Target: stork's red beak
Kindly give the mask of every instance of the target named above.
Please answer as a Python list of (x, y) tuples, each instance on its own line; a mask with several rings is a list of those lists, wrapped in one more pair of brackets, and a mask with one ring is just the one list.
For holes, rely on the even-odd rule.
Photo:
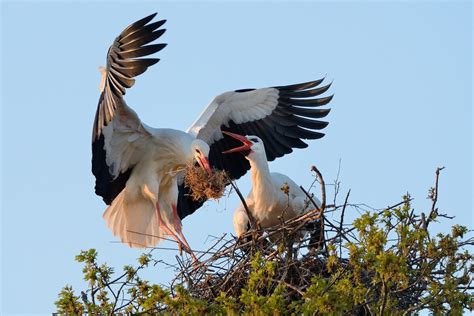
[(211, 168), (207, 157), (200, 157), (199, 156), (198, 161), (200, 165), (208, 174), (210, 177), (212, 174), (212, 170)]
[(251, 150), (251, 145), (252, 147), (253, 143), (249, 141), (246, 137), (241, 135), (225, 131), (223, 131), (221, 132), (229, 136), (242, 142), (243, 144), (242, 146), (230, 149), (222, 152), (224, 154), (238, 152)]

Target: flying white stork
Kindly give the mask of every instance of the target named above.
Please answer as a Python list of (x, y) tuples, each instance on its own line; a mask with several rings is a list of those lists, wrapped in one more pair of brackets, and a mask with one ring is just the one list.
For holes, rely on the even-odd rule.
[[(296, 183), (290, 178), (282, 173), (270, 172), (267, 160), (264, 143), (258, 136), (244, 136), (223, 131), (224, 133), (242, 142), (242, 146), (233, 148), (224, 152), (224, 154), (231, 153), (244, 152), (246, 158), (250, 164), (252, 188), (245, 200), (249, 211), (262, 228), (268, 228), (277, 225), (283, 220), (285, 221), (300, 215), (310, 210), (310, 205), (307, 201), (306, 195)], [(249, 219), (242, 203), (234, 212), (233, 222), (235, 233), (239, 237), (249, 229)], [(288, 194), (281, 189), (287, 185), (288, 189)], [(320, 203), (316, 198), (316, 203), (320, 205)]]
[(259, 89), (249, 89), (227, 92), (216, 97), (186, 132), (172, 129), (154, 128), (145, 125), (123, 99), (127, 88), (133, 87), (134, 77), (145, 72), (148, 67), (158, 62), (157, 58), (140, 58), (157, 52), (164, 48), (166, 44), (150, 44), (166, 31), (161, 28), (165, 20), (150, 23), (157, 13), (131, 24), (115, 39), (107, 54), (107, 64), (102, 73), (101, 93), (93, 127), (92, 148), (92, 171), (96, 178), (95, 192), (109, 205), (103, 216), (113, 234), (132, 247), (153, 247), (166, 235), (172, 236), (188, 252), (192, 252), (181, 230), (181, 219), (191, 214), (203, 204), (205, 200), (194, 201), (182, 179), (184, 167), (189, 163), (197, 163), (210, 174), (212, 168), (226, 170), (232, 180), (241, 177), (251, 166), (239, 153), (223, 155), (222, 152), (237, 146), (239, 141), (223, 137), (221, 130), (243, 134), (253, 133), (265, 141), (267, 159), (271, 160), (291, 152), (293, 148), (304, 148), (308, 146), (300, 139), (316, 139), (325, 135), (315, 131), (324, 128), (328, 123), (312, 119), (326, 116), (330, 110), (314, 108), (328, 103), (333, 96), (314, 98), (328, 90), (329, 85), (318, 87), (324, 79), (300, 84)]

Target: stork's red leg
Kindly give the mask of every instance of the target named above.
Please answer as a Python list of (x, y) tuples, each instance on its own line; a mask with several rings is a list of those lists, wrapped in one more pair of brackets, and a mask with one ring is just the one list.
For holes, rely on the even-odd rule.
[(166, 234), (170, 236), (177, 242), (179, 249), (180, 255), (182, 251), (182, 245), (184, 244), (187, 248), (187, 245), (180, 240), (176, 235), (165, 223), (162, 219), (160, 209), (158, 201), (156, 204), (156, 209), (158, 220), (159, 226), (164, 230)]
[(191, 249), (185, 237), (182, 233), (182, 226), (181, 221), (177, 213), (177, 208), (175, 204), (172, 204), (173, 214), (173, 218), (174, 228), (176, 232), (179, 236), (185, 245), (189, 250), (189, 253), (192, 257), (195, 262), (199, 262), (197, 258)]

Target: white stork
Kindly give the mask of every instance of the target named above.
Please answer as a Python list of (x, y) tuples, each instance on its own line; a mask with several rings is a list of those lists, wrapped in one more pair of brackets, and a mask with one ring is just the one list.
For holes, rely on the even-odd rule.
[[(222, 152), (225, 154), (229, 153), (246, 152), (245, 158), (250, 162), (252, 188), (245, 200), (249, 211), (262, 228), (268, 228), (279, 224), (281, 220), (285, 221), (303, 214), (311, 209), (305, 193), (301, 189), (292, 179), (282, 173), (270, 172), (267, 160), (264, 143), (258, 136), (243, 136), (236, 134), (223, 131), (224, 133), (242, 142), (244, 145)], [(239, 237), (249, 229), (249, 219), (242, 203), (234, 212), (233, 222), (235, 233)], [(281, 189), (287, 185), (288, 190), (288, 194)], [(320, 205), (319, 201), (315, 199), (316, 203)]]
[(164, 33), (166, 29), (160, 29), (165, 20), (150, 23), (157, 13), (131, 24), (115, 39), (107, 54), (107, 65), (102, 72), (101, 93), (94, 123), (92, 142), (92, 171), (96, 178), (95, 192), (109, 205), (103, 216), (113, 234), (132, 247), (153, 247), (166, 235), (171, 235), (187, 252), (192, 252), (181, 230), (181, 219), (191, 214), (203, 204), (206, 200), (194, 201), (182, 181), (185, 165), (195, 162), (210, 173), (212, 168), (226, 170), (232, 180), (241, 177), (250, 167), (246, 159), (239, 153), (225, 155), (221, 153), (237, 145), (238, 141), (223, 137), (221, 130), (242, 134), (251, 132), (265, 140), (267, 159), (271, 160), (291, 152), (293, 148), (304, 148), (308, 146), (300, 139), (316, 139), (325, 135), (315, 131), (324, 128), (328, 123), (312, 119), (326, 116), (330, 110), (314, 108), (328, 103), (333, 96), (314, 98), (328, 90), (329, 85), (318, 87), (323, 79), (295, 85), (258, 89), (249, 89), (227, 92), (214, 98), (187, 132), (172, 129), (154, 128), (145, 125), (123, 99), (127, 88), (134, 85), (134, 77), (145, 72), (148, 67), (158, 62), (157, 58), (140, 58), (157, 52), (164, 48), (166, 44), (150, 44)]

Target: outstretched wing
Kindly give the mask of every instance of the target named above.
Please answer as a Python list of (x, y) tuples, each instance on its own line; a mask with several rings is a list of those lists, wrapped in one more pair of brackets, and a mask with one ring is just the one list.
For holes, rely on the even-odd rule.
[(135, 77), (145, 72), (147, 68), (158, 62), (158, 58), (140, 58), (157, 52), (164, 48), (166, 44), (149, 44), (158, 38), (164, 33), (166, 29), (158, 29), (166, 22), (165, 20), (149, 23), (157, 15), (155, 13), (128, 26), (114, 41), (108, 51), (106, 68), (102, 70), (101, 92), (94, 122), (92, 137), (92, 171), (96, 179), (96, 194), (103, 197), (105, 203), (110, 204), (113, 200), (123, 189), (134, 165), (140, 157), (140, 150), (145, 148), (151, 136), (135, 112), (127, 106), (123, 98), (126, 92), (126, 88), (132, 87), (135, 82)]
[[(268, 162), (292, 152), (293, 148), (304, 148), (308, 146), (303, 140), (320, 138), (325, 135), (319, 131), (326, 127), (328, 123), (319, 119), (328, 115), (330, 109), (321, 109), (320, 107), (329, 103), (333, 96), (321, 96), (329, 89), (331, 84), (320, 86), (324, 79), (298, 84), (259, 89), (247, 89), (227, 92), (214, 98), (208, 106), (188, 130), (190, 134), (207, 142), (210, 146), (209, 160), (211, 165), (221, 170), (226, 170), (233, 179), (238, 179), (250, 169), (249, 163), (241, 153), (222, 154), (222, 152), (240, 145), (237, 140), (229, 137), (224, 137), (221, 131), (227, 131), (243, 135), (254, 135), (259, 137), (263, 140)], [(201, 206), (204, 201), (192, 201), (187, 188), (180, 188), (181, 215), (188, 215)]]

